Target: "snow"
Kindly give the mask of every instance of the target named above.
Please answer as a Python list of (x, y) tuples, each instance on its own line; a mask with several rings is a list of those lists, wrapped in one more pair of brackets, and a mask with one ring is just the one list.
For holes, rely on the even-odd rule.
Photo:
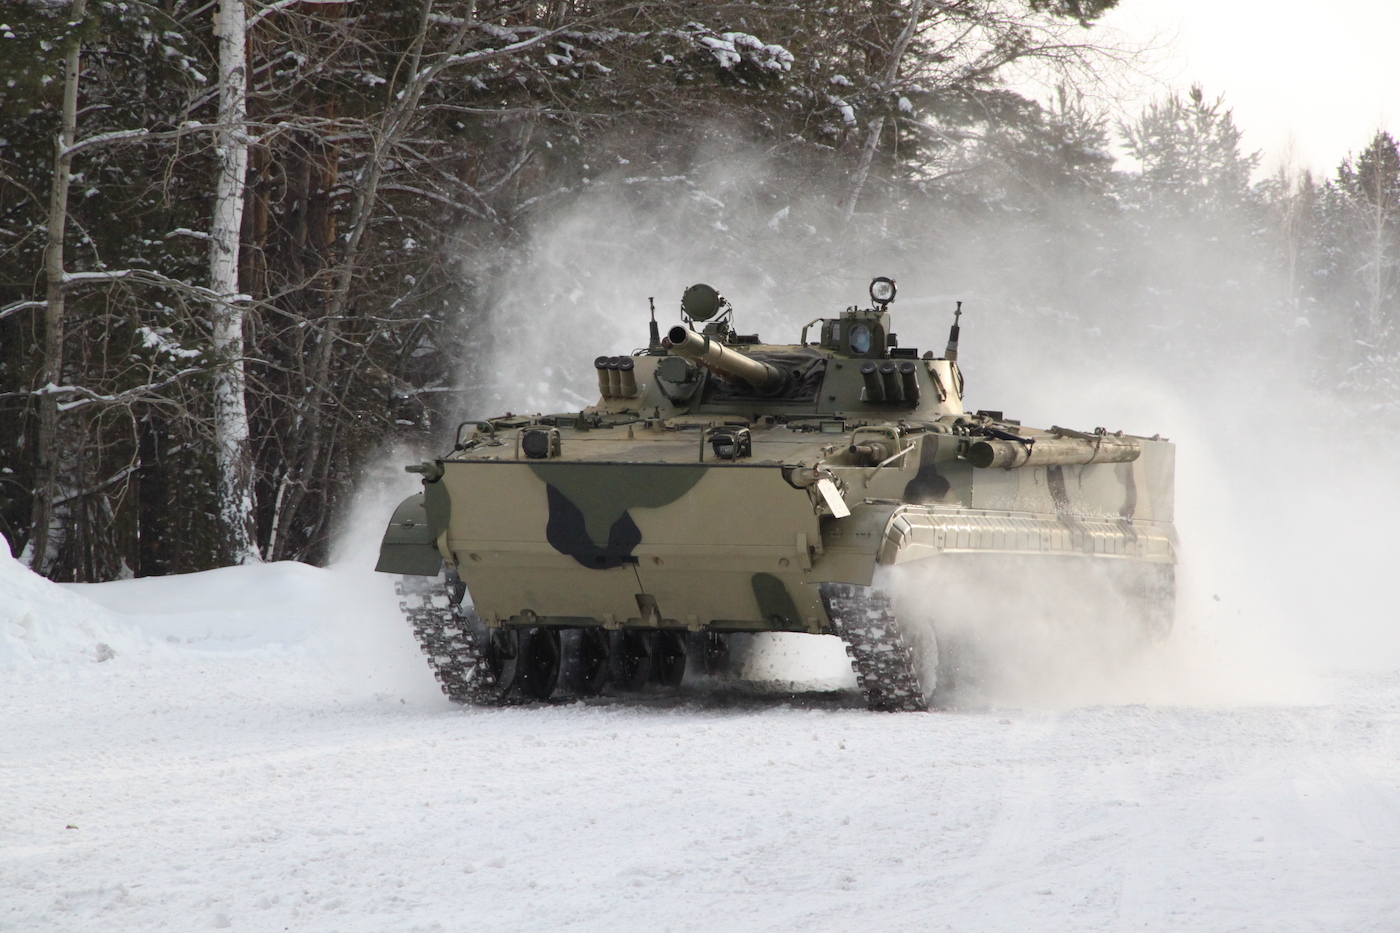
[[(795, 59), (791, 52), (781, 45), (764, 43), (756, 37), (742, 32), (725, 32), (719, 35), (698, 35), (697, 42), (708, 49), (722, 68), (731, 69), (745, 59), (761, 69), (777, 72), (789, 72)], [(703, 26), (692, 24), (696, 29), (704, 30)]]
[(104, 644), (110, 649), (119, 648), (125, 654), (146, 655), (150, 644), (137, 627), (90, 601), (32, 573), (11, 556), (9, 547), (0, 536), (0, 672), (20, 665), (48, 661), (95, 661)]
[[(774, 644), (749, 669), (768, 686), (693, 691), (684, 697), (498, 710), (456, 709), (442, 699), (397, 613), (390, 580), (368, 571), (363, 553), (327, 569), (284, 563), (86, 586), (56, 586), (31, 574), (0, 554), (0, 930), (659, 930), (1388, 930), (1400, 928), (1400, 674), (1390, 670), (1323, 672), (1312, 691), (1228, 698), (1191, 690), (1149, 703), (984, 705), (923, 715), (873, 715), (855, 707), (839, 644), (795, 635)], [(1213, 644), (1185, 629), (1181, 650)], [(1155, 673), (1198, 669), (1159, 662)], [(796, 695), (772, 681), (798, 679)], [(98, 642), (115, 656), (95, 661)]]
[(856, 123), (856, 118), (853, 106), (841, 99), (830, 95), (827, 100), (841, 113), (844, 123), (849, 126), (854, 126)]

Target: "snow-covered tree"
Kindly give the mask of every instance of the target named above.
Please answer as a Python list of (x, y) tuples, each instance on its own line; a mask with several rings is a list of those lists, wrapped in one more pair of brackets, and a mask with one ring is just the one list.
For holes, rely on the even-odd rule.
[(1361, 283), (1364, 297), (1361, 309), (1361, 333), (1377, 350), (1389, 346), (1395, 326), (1400, 283), (1400, 149), (1390, 133), (1379, 132), (1360, 154), (1344, 161), (1338, 171), (1338, 185), (1345, 194), (1352, 209), (1354, 234), (1357, 248), (1356, 275)]
[(1129, 197), (1147, 210), (1183, 216), (1188, 214), (1225, 215), (1240, 209), (1249, 198), (1251, 174), (1259, 161), (1259, 154), (1242, 151), (1242, 133), (1234, 122), (1232, 111), (1223, 106), (1223, 96), (1207, 103), (1202, 86), (1194, 85), (1184, 100), (1176, 94), (1149, 105), (1136, 120), (1119, 125), (1127, 152), (1142, 165), (1129, 190)]
[(1342, 381), (1351, 389), (1367, 394), (1392, 407), (1400, 405), (1400, 299), (1400, 150), (1391, 134), (1379, 131), (1361, 152), (1345, 159), (1322, 195), (1317, 223), (1325, 251), (1316, 276), (1318, 301), (1331, 313), (1333, 327), (1340, 328), (1351, 351), (1343, 356), (1347, 371)]

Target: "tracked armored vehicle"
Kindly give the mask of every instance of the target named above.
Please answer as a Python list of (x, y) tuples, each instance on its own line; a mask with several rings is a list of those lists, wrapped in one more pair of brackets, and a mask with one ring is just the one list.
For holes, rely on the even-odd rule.
[[(885, 567), (996, 555), (1107, 566), (1124, 599), (1121, 623), (1158, 640), (1170, 629), (1174, 598), (1173, 445), (1160, 438), (1061, 428), (1033, 429), (993, 411), (966, 412), (958, 356), (960, 305), (942, 354), (899, 346), (890, 321), (895, 282), (879, 277), (870, 286), (871, 304), (808, 323), (795, 345), (770, 344), (737, 332), (730, 304), (708, 285), (691, 286), (681, 300), (682, 321), (662, 336), (652, 311), (649, 345), (628, 355), (596, 358), (599, 402), (583, 411), (463, 422), (451, 453), (406, 469), (422, 474), (423, 490), (398, 506), (384, 537), (377, 570), (403, 575), (404, 609), (445, 693), (454, 700), (483, 704), (641, 689), (649, 684), (678, 686), (688, 667), (722, 671), (735, 633), (790, 632), (835, 635), (844, 640), (867, 704), (877, 710), (927, 710), (936, 682), (929, 638), (914, 638), (879, 585)], [(937, 619), (939, 593), (920, 594)]]

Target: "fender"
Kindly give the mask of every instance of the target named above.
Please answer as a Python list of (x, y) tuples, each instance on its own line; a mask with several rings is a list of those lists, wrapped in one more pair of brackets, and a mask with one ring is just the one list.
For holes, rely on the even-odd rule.
[(446, 489), (439, 482), (425, 483), (424, 492), (408, 497), (396, 508), (382, 540), (376, 571), (400, 574), (437, 576), (442, 563), (442, 556), (438, 547), (438, 538), (446, 530), (450, 516), (450, 500)]

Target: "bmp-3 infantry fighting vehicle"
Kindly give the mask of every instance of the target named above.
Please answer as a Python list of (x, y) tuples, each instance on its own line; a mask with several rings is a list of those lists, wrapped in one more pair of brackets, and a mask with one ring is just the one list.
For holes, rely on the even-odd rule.
[[(462, 702), (495, 703), (679, 684), (687, 666), (723, 669), (733, 633), (791, 632), (835, 635), (843, 639), (871, 709), (926, 710), (933, 685), (876, 574), (889, 565), (946, 560), (952, 554), (1033, 556), (1114, 566), (1146, 631), (1164, 638), (1173, 614), (1173, 445), (1162, 439), (1062, 428), (1030, 429), (996, 411), (964, 412), (957, 316), (942, 356), (898, 345), (888, 308), (897, 293), (892, 279), (874, 279), (870, 304), (808, 323), (796, 345), (773, 345), (735, 331), (730, 304), (707, 284), (685, 290), (682, 323), (661, 336), (653, 311), (647, 348), (594, 361), (601, 399), (581, 412), (463, 422), (450, 454), (406, 469), (422, 474), (423, 491), (400, 504), (384, 537), (377, 570), (404, 575), (404, 608), (447, 696)], [(937, 616), (938, 592), (924, 596)]]

